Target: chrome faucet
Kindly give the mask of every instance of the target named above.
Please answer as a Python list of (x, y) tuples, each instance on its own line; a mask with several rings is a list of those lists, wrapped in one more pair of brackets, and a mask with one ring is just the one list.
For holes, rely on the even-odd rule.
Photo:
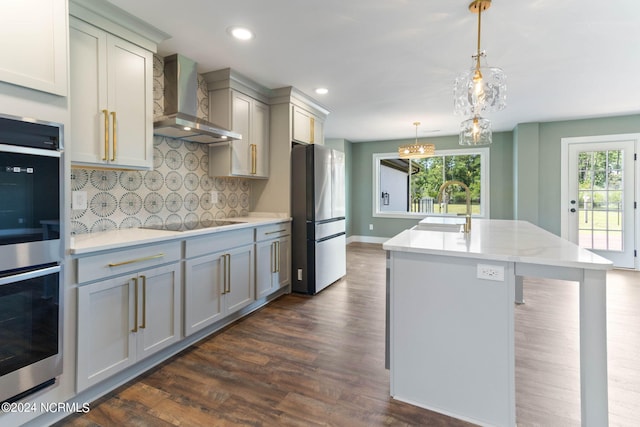
[[(457, 185), (463, 188), (466, 194), (466, 206), (465, 223), (463, 229), (464, 233), (469, 233), (471, 228), (471, 195), (470, 190), (468, 186), (462, 182), (457, 180), (450, 180), (443, 183), (440, 188), (438, 194), (437, 198), (440, 205), (444, 192), (448, 186), (453, 185)], [(463, 215), (462, 213), (457, 215)]]

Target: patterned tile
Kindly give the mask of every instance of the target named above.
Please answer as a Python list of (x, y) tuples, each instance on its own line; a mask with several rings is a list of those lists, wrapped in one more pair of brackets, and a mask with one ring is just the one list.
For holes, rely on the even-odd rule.
[[(188, 227), (199, 221), (211, 223), (215, 219), (248, 215), (250, 187), (248, 180), (237, 178), (213, 178), (208, 176), (208, 151), (205, 145), (157, 136), (153, 140), (154, 169), (150, 171), (120, 171), (73, 168), (71, 172), (71, 191), (87, 191), (88, 208), (84, 210), (72, 210), (71, 219), (72, 234), (139, 227), (143, 225), (184, 224)], [(154, 116), (162, 116), (164, 107), (164, 86), (163, 59), (154, 55)], [(198, 76), (198, 117), (208, 118), (208, 85), (202, 76)], [(212, 191), (216, 191), (218, 196), (217, 203), (212, 203)]]

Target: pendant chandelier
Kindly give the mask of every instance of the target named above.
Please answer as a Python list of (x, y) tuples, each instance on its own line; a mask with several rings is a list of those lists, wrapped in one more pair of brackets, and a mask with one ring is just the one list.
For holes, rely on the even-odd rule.
[(504, 109), (506, 105), (506, 76), (500, 68), (488, 66), (484, 63), (486, 59), (485, 52), (481, 50), (481, 14), (491, 6), (491, 0), (474, 0), (469, 6), (470, 12), (478, 14), (477, 49), (476, 54), (472, 56), (472, 67), (457, 76), (454, 86), (454, 113), (458, 115), (472, 116), (471, 118), (462, 122), (459, 141), (460, 145), (485, 145), (491, 143), (491, 125), (489, 120), (481, 117), (481, 113), (495, 112)]
[(475, 116), (462, 122), (460, 128), (459, 145), (471, 146), (487, 145), (492, 143), (492, 133), (490, 121), (479, 116)]
[(417, 134), (418, 132), (418, 126), (422, 123), (418, 122), (414, 122), (413, 124), (416, 128), (416, 136), (414, 144), (401, 145), (398, 149), (398, 154), (400, 158), (407, 159), (415, 159), (429, 157), (433, 156), (435, 153), (435, 148), (434, 144), (423, 143), (419, 143)]

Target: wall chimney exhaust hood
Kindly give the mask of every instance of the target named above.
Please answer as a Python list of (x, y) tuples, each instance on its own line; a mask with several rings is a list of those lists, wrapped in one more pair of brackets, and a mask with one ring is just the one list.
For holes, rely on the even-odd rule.
[(165, 81), (164, 106), (164, 116), (157, 118), (154, 122), (154, 134), (179, 139), (186, 141), (207, 144), (225, 142), (236, 139), (242, 139), (241, 135), (197, 117), (197, 91), (198, 87), (197, 78), (197, 64), (192, 60), (177, 54), (164, 58), (164, 77)]

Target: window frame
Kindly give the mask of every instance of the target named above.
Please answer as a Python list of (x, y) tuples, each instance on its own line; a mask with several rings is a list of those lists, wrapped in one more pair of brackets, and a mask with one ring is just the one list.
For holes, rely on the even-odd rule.
[[(373, 153), (373, 183), (374, 181), (372, 196), (373, 203), (372, 210), (372, 217), (385, 218), (410, 219), (422, 219), (428, 217), (447, 217), (456, 216), (453, 214), (429, 213), (417, 213), (397, 211), (380, 211), (380, 192), (380, 161), (386, 159), (395, 159), (399, 158), (397, 151), (389, 153)], [(475, 147), (477, 148), (440, 150), (435, 151), (434, 157), (447, 156), (480, 155), (481, 175), (481, 211), (479, 215), (473, 215), (474, 218), (490, 218), (490, 173), (489, 169), (490, 159), (490, 151), (489, 147)]]

